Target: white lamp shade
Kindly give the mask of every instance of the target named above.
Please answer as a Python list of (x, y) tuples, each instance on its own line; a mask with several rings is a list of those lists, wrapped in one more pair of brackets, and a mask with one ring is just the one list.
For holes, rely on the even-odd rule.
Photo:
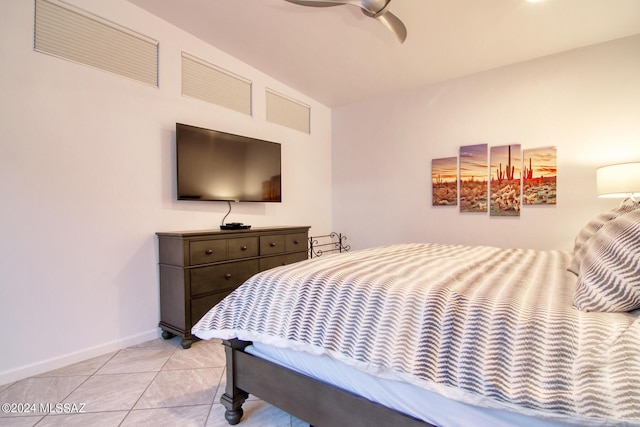
[(628, 163), (605, 166), (597, 169), (597, 192), (599, 197), (616, 198), (636, 197), (640, 196), (640, 161), (633, 163)]

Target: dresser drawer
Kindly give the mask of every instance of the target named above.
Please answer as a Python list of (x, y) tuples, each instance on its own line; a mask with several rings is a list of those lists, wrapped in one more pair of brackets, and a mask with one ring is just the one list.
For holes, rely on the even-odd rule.
[(241, 284), (259, 271), (259, 264), (258, 260), (249, 260), (245, 261), (233, 262), (211, 266), (195, 268), (190, 270), (191, 292), (192, 296), (213, 292), (225, 290), (231, 290)]
[(218, 239), (214, 240), (209, 240), (191, 241), (189, 245), (190, 265), (195, 265), (223, 261), (228, 259), (228, 240), (224, 239)]
[(287, 234), (285, 238), (285, 248), (287, 252), (300, 251), (308, 251), (308, 240), (307, 233), (296, 233), (294, 234)]
[(285, 236), (284, 234), (278, 235), (260, 236), (260, 255), (267, 255), (281, 253), (285, 252)]
[(259, 241), (258, 237), (252, 237), (248, 238), (243, 238), (231, 239), (228, 241), (229, 259), (231, 260), (235, 259), (239, 259), (258, 256), (259, 250)]
[(202, 297), (198, 298), (193, 298), (191, 301), (191, 323), (192, 325), (196, 323), (214, 306), (227, 296), (231, 292), (221, 292), (215, 294)]
[(279, 266), (286, 265), (308, 259), (307, 252), (299, 252), (290, 254), (261, 258), (260, 261), (260, 269), (261, 271)]

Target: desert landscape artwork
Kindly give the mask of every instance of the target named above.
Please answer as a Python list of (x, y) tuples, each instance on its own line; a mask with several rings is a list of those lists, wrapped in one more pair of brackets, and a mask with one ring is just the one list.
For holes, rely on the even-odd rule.
[(522, 161), (520, 144), (512, 144), (503, 146), (491, 147), (490, 152), (491, 161), (490, 202), (490, 216), (520, 216), (521, 202), (521, 167)]
[(542, 148), (528, 149), (523, 151), (523, 195), (522, 199), (523, 205), (556, 205), (556, 188), (557, 162), (556, 147), (546, 147)]
[(488, 144), (476, 144), (478, 145), (461, 146), (459, 152), (460, 163), (459, 168), (460, 194), (460, 212), (487, 212), (488, 208)]
[(456, 206), (458, 197), (457, 190), (457, 157), (450, 157), (446, 158), (432, 159), (432, 206)]

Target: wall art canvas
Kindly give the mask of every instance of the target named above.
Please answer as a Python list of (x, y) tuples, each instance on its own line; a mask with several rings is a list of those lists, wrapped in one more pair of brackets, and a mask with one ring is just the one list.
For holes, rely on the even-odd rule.
[(521, 198), (521, 167), (522, 161), (520, 144), (514, 144), (503, 146), (491, 147), (490, 152), (491, 160), (490, 205), (490, 216), (520, 216)]
[(432, 206), (457, 206), (457, 157), (446, 158), (432, 159)]
[(556, 188), (557, 162), (556, 147), (545, 147), (541, 148), (528, 149), (523, 151), (523, 195), (522, 199), (523, 205), (556, 205)]
[(460, 212), (487, 212), (488, 208), (488, 144), (473, 145), (460, 147), (459, 154), (460, 163), (459, 168), (460, 192)]

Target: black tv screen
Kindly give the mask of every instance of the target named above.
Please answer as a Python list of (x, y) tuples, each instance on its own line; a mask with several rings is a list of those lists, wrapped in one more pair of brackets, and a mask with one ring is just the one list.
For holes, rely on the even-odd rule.
[(281, 202), (281, 144), (178, 123), (176, 127), (177, 184), (177, 200), (222, 201), (265, 202)]

